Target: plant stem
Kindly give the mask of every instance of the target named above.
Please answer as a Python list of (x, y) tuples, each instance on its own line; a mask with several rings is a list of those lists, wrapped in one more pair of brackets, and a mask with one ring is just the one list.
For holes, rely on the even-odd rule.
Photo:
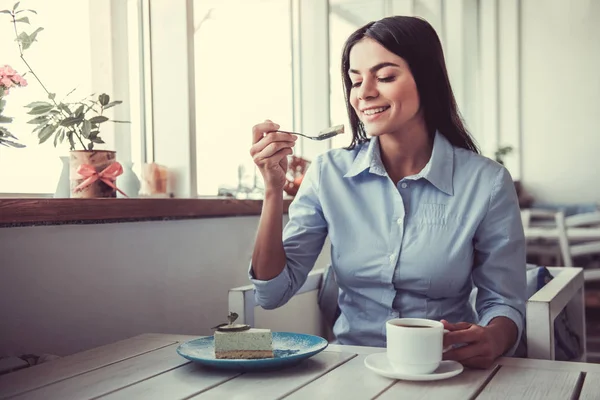
[[(29, 64), (24, 57), (22, 46), (18, 38), (18, 33), (16, 23), (16, 15), (12, 13), (13, 20), (13, 24), (16, 40), (18, 44), (19, 49), (20, 57), (24, 63), (27, 67), (29, 71), (36, 79), (43, 89), (47, 94), (49, 99), (51, 100), (61, 113), (68, 117), (69, 115), (65, 113), (65, 111), (60, 108), (53, 97), (51, 97), (51, 93), (42, 82)], [(71, 130), (74, 134), (79, 140), (84, 150), (87, 150), (82, 140), (80, 134), (76, 130), (72, 128)]]

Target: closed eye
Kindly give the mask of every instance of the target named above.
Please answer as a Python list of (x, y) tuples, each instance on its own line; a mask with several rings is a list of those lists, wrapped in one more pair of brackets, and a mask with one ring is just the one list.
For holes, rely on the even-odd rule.
[(360, 86), (362, 82), (354, 82), (356, 83), (352, 83), (351, 87), (354, 88), (356, 88)]
[(384, 83), (388, 82), (392, 82), (397, 78), (394, 76), (388, 76), (390, 77), (386, 77), (378, 78), (379, 83), (380, 82), (384, 82)]

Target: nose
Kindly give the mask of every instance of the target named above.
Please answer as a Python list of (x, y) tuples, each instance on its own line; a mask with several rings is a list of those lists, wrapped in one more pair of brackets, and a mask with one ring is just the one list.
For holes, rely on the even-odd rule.
[(368, 78), (364, 79), (359, 88), (357, 96), (359, 100), (364, 100), (376, 98), (378, 95), (377, 87), (373, 79)]

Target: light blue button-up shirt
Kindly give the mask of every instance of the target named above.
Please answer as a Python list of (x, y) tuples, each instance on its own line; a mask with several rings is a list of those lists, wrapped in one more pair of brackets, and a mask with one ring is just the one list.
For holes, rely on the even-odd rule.
[[(281, 274), (268, 281), (255, 280), (250, 267), (250, 277), (256, 289), (256, 302), (264, 308), (271, 309), (284, 305), (303, 284), (321, 251), (327, 234), (331, 243), (331, 261), (340, 290), (338, 300), (341, 313), (333, 328), (338, 343), (352, 345), (385, 346), (385, 320), (397, 317), (414, 317), (455, 322), (467, 321), (485, 326), (495, 317), (506, 316), (516, 323), (520, 338), (524, 325), (526, 282), (525, 242), (516, 192), (510, 175), (503, 166), (473, 152), (452, 146), (444, 136), (437, 132), (430, 161), (419, 174), (403, 178), (396, 186), (388, 176), (381, 161), (378, 138), (374, 138), (352, 150), (335, 149), (318, 156), (311, 165), (289, 210), (289, 221), (284, 230), (283, 241), (287, 262)], [(473, 288), (477, 287), (476, 306), (472, 306), (468, 298)], [(507, 355), (511, 355), (517, 347), (518, 340)]]

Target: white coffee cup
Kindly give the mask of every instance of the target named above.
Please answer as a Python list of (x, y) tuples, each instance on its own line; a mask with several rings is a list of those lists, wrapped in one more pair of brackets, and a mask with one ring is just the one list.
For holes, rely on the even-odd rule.
[(387, 357), (392, 368), (398, 372), (414, 374), (428, 374), (434, 372), (438, 367), (442, 359), (443, 347), (444, 326), (441, 322), (433, 320), (414, 318), (396, 318), (387, 321), (386, 325)]

